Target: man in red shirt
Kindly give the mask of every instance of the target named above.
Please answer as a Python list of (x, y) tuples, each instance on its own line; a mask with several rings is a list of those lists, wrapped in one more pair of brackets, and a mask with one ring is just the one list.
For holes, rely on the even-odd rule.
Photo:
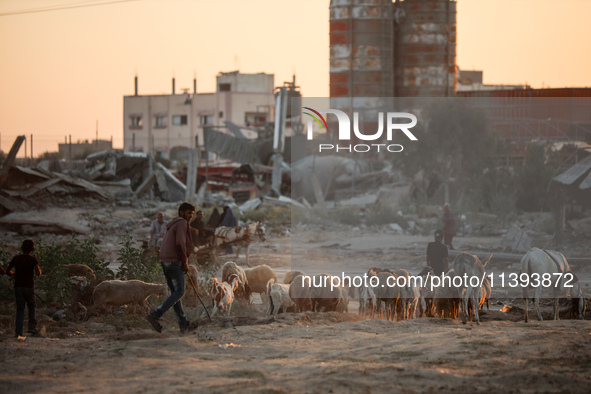
[[(7, 268), (6, 273), (15, 279), (14, 287), (17, 311), (16, 315), (15, 332), (15, 337), (23, 336), (23, 330), (25, 306), (27, 306), (29, 319), (27, 332), (34, 334), (38, 334), (35, 310), (36, 308), (34, 286), (34, 274), (41, 275), (41, 271), (37, 258), (30, 255), (35, 248), (35, 244), (33, 240), (28, 239), (22, 242), (21, 248), (23, 253), (14, 257), (10, 262)], [(14, 267), (14, 273), (10, 272)]]
[(196, 324), (188, 322), (182, 307), (181, 299), (185, 291), (185, 280), (184, 273), (187, 273), (189, 269), (188, 262), (189, 257), (193, 249), (193, 246), (189, 223), (195, 212), (195, 207), (186, 202), (181, 204), (178, 210), (179, 215), (167, 224), (160, 251), (159, 259), (171, 294), (156, 310), (146, 316), (147, 319), (156, 331), (161, 332), (163, 328), (158, 321), (167, 310), (173, 307), (178, 319), (179, 325), (181, 332), (188, 330), (193, 330), (197, 328)]

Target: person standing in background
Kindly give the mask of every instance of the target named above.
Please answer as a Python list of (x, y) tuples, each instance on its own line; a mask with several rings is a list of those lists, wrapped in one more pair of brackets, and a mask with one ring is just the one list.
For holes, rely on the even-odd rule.
[(164, 235), (166, 231), (166, 227), (167, 223), (164, 221), (164, 217), (163, 213), (158, 213), (157, 219), (152, 222), (150, 230), (150, 236), (149, 245), (157, 251), (158, 253), (161, 246)]
[(455, 235), (455, 220), (453, 212), (451, 211), (449, 203), (445, 203), (444, 206), (443, 225), (442, 229), (443, 233), (443, 242), (450, 250), (454, 250), (452, 243), (453, 236)]
[[(35, 274), (40, 277), (41, 271), (37, 258), (31, 255), (35, 248), (35, 244), (33, 240), (28, 239), (22, 242), (21, 249), (23, 253), (13, 258), (6, 269), (6, 273), (14, 278), (14, 289), (17, 309), (16, 313), (15, 334), (16, 337), (23, 337), (23, 332), (25, 305), (28, 309), (28, 332), (32, 334), (38, 334), (37, 328), (35, 294), (34, 286)], [(14, 273), (10, 272), (14, 267)]]

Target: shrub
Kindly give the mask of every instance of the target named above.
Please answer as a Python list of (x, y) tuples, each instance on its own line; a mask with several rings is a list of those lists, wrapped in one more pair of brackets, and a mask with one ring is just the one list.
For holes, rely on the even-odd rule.
[(291, 225), (291, 217), (292, 213), (291, 206), (262, 206), (261, 208), (254, 210), (250, 210), (242, 213), (240, 219), (246, 222), (250, 221), (254, 222), (258, 221), (265, 222), (269, 227), (274, 228), (284, 225)]
[(383, 225), (392, 223), (396, 223), (400, 224), (404, 221), (397, 213), (394, 207), (387, 205), (377, 204), (370, 208), (366, 218), (366, 225)]
[[(2, 276), (0, 279), (0, 299), (5, 300), (13, 299), (14, 295), (13, 294), (12, 287), (13, 287), (8, 278), (8, 276)], [(0, 264), (6, 269), (12, 257), (10, 253), (6, 244), (0, 239)]]
[(109, 280), (114, 278), (114, 274), (112, 270), (108, 268), (109, 263), (103, 259), (99, 259), (97, 255), (98, 249), (95, 242), (91, 239), (79, 240), (74, 233), (67, 246), (67, 264), (84, 264), (90, 267), (94, 271), (98, 281)]
[(46, 246), (41, 239), (37, 244), (33, 255), (38, 258), (42, 270), (42, 274), (36, 282), (36, 288), (45, 294), (45, 302), (52, 302), (69, 303), (71, 296), (70, 282), (65, 265), (70, 263), (69, 255), (70, 251), (69, 249), (54, 243)]
[(120, 243), (121, 247), (117, 260), (120, 264), (117, 274), (117, 278), (124, 280), (130, 280), (134, 279), (152, 283), (157, 283), (162, 281), (162, 274), (158, 262), (157, 256), (151, 253), (145, 255), (143, 248), (135, 247), (131, 235), (127, 232), (122, 238)]

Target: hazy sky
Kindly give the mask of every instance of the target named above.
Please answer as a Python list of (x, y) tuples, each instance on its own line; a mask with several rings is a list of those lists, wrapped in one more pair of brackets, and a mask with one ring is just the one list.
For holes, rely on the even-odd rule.
[[(66, 135), (72, 135), (72, 140), (94, 139), (97, 119), (100, 139), (113, 139), (115, 147), (123, 147), (123, 96), (133, 94), (133, 77), (139, 75), (139, 94), (167, 94), (171, 92), (171, 77), (176, 77), (177, 94), (183, 88), (191, 88), (196, 74), (200, 93), (215, 91), (215, 75), (220, 71), (264, 72), (275, 74), (275, 84), (280, 85), (295, 72), (304, 97), (324, 97), (328, 95), (329, 67), (329, 0), (138, 0), (98, 6), (46, 12), (6, 15), (13, 12), (66, 5), (105, 2), (110, 0), (0, 0), (0, 116), (1, 150), (7, 152), (18, 134), (34, 135), (34, 156), (46, 151), (55, 151)], [(591, 87), (591, 25), (587, 22), (591, 11), (591, 0), (458, 0), (458, 32), (457, 61), (459, 68), (484, 70), (484, 83), (527, 84), (533, 87)], [(25, 156), (22, 147), (19, 156)]]

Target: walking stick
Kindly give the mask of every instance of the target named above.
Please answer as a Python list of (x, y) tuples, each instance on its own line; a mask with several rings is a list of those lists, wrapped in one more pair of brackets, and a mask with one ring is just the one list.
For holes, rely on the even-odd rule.
[(196, 287), (191, 277), (192, 276), (187, 275), (197, 297), (204, 308), (206, 313), (208, 317), (210, 322), (212, 322), (212, 320), (206, 307), (201, 299), (199, 295)]

